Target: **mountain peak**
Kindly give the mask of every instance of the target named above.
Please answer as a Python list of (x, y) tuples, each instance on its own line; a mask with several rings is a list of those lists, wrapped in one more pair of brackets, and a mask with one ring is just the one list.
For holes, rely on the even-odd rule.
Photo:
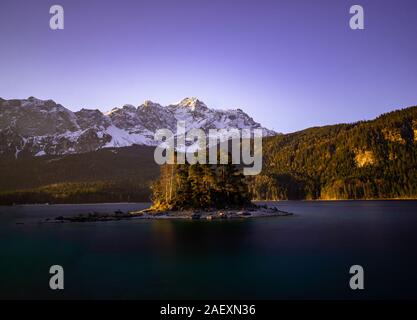
[(33, 96), (31, 96), (27, 98), (26, 101), (27, 102), (32, 104), (36, 104), (36, 105), (44, 103), (46, 101), (37, 98)]
[(126, 104), (124, 105), (123, 105), (122, 109), (129, 111), (136, 111), (136, 107), (131, 104)]
[[(178, 121), (183, 121), (187, 123), (187, 130), (194, 128), (202, 129), (206, 132), (211, 129), (262, 129), (265, 136), (273, 135), (276, 133), (263, 127), (243, 111), (229, 110), (218, 110), (207, 107), (202, 101), (196, 98), (186, 98), (177, 103), (165, 107), (157, 103), (147, 100), (137, 108), (127, 104), (103, 114), (100, 110), (84, 109), (74, 112), (50, 100), (40, 100), (33, 97), (25, 99), (0, 100), (0, 132), (3, 132), (0, 144), (0, 157), (6, 156), (17, 157), (19, 150), (22, 154), (43, 155), (57, 155), (87, 152), (109, 147), (122, 147), (134, 145), (146, 145), (155, 146), (158, 142), (154, 140), (155, 131), (165, 128), (175, 132)], [(7, 130), (12, 132), (5, 137), (3, 133)]]
[(206, 104), (197, 98), (195, 97), (189, 97), (185, 98), (178, 103), (178, 106), (182, 107), (189, 108), (193, 111), (200, 108), (207, 108)]
[(143, 106), (148, 108), (149, 107), (156, 107), (161, 105), (150, 100), (145, 100), (142, 105)]

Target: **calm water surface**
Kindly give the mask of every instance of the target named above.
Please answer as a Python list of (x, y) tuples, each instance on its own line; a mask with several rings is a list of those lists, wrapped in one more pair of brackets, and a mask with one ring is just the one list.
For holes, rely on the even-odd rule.
[[(417, 201), (370, 201), (302, 202), (289, 201), (269, 203), (296, 214), (290, 217), (263, 218), (243, 221), (127, 221), (51, 224), (39, 223), (41, 219), (63, 215), (72, 215), (94, 211), (105, 212), (146, 208), (150, 204), (113, 204), (0, 207), (0, 298), (107, 298), (224, 299), (228, 298), (271, 299), (322, 299), (417, 298)], [(356, 263), (365, 268), (365, 291), (353, 291), (349, 289), (349, 267)], [(49, 267), (54, 264), (63, 265), (65, 272), (65, 289), (61, 291), (49, 290)]]

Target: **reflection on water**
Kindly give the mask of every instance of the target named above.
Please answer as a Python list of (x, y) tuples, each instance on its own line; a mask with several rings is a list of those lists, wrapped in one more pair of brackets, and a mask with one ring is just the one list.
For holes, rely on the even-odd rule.
[[(120, 204), (0, 207), (0, 248), (2, 255), (0, 266), (0, 298), (165, 298), (169, 299), (194, 298), (290, 298), (417, 298), (417, 277), (414, 273), (417, 267), (417, 201), (353, 201), (331, 202), (289, 202), (271, 203), (284, 210), (294, 212), (295, 216), (229, 221), (175, 221), (169, 220), (147, 221), (136, 220), (132, 221), (50, 224), (38, 223), (46, 217), (84, 213), (92, 211), (102, 212), (145, 209), (149, 204)], [(63, 265), (65, 272), (65, 291), (57, 292), (48, 289), (49, 267), (53, 264)], [(349, 289), (349, 266), (360, 263), (365, 269), (365, 291), (354, 292)]]

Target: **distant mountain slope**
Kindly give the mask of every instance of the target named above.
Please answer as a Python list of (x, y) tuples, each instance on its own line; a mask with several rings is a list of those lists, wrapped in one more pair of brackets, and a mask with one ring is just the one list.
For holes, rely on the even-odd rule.
[[(247, 179), (254, 199), (364, 199), (417, 198), (417, 106), (380, 115), (376, 120), (311, 128), (294, 133), (264, 138), (263, 147), (263, 172), (259, 175)], [(37, 157), (0, 158), (0, 204), (46, 202), (50, 203), (132, 201), (149, 201), (149, 183), (159, 175), (159, 167), (154, 163), (152, 146), (132, 146), (121, 148), (105, 148), (85, 153), (53, 156), (49, 155)], [(64, 111), (60, 116), (66, 124), (71, 125), (73, 118)], [(79, 126), (84, 124), (77, 122)]]
[(261, 175), (254, 177), (250, 185), (255, 198), (262, 199), (348, 199), (417, 198), (417, 107), (411, 107), (382, 115), (375, 120), (306, 129), (295, 133), (267, 138), (263, 146), (264, 168)]
[(101, 202), (149, 201), (149, 183), (159, 175), (159, 167), (155, 162), (153, 158), (154, 147), (144, 146), (132, 146), (123, 148), (108, 148), (86, 153), (56, 156), (24, 157), (17, 159), (0, 159), (0, 204), (27, 203), (68, 203)]
[(60, 155), (80, 153), (93, 151), (103, 148), (139, 145), (155, 146), (154, 134), (157, 129), (166, 128), (175, 133), (177, 121), (185, 121), (187, 131), (193, 128), (202, 128), (206, 133), (210, 129), (222, 129), (239, 128), (262, 129), (264, 136), (274, 135), (275, 132), (264, 128), (240, 109), (232, 110), (216, 110), (208, 108), (204, 103), (195, 98), (185, 98), (181, 102), (164, 107), (150, 101), (146, 101), (138, 107), (126, 105), (120, 108), (115, 108), (104, 114), (98, 110), (81, 109), (77, 112), (73, 112), (51, 100), (41, 100), (31, 97), (27, 99), (4, 100), (0, 98), (0, 158), (16, 158), (24, 156)]

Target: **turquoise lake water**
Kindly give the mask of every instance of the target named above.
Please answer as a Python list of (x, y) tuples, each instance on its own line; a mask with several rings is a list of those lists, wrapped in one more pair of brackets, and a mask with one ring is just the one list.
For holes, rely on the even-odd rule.
[[(119, 209), (124, 211), (145, 208), (150, 204), (109, 204), (0, 207), (0, 298), (51, 299), (238, 299), (325, 299), (417, 298), (417, 201), (360, 201), (308, 202), (286, 201), (269, 203), (283, 210), (294, 212), (295, 216), (223, 221), (142, 221), (138, 220), (103, 222), (49, 224), (38, 222), (47, 217), (93, 212), (112, 212)], [(49, 267), (55, 264), (63, 266), (65, 274), (65, 289), (58, 291), (49, 290)], [(349, 287), (349, 267), (358, 264), (365, 270), (365, 290), (352, 291)]]

